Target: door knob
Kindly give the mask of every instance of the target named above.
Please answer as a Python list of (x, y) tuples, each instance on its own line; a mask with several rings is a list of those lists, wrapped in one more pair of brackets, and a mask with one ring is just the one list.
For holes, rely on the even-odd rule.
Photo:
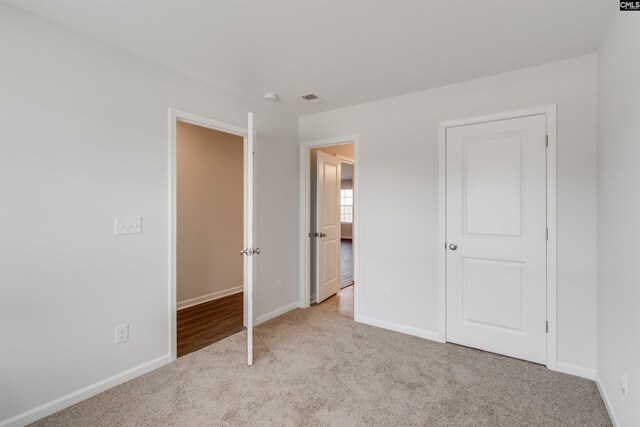
[(457, 249), (457, 245), (453, 243), (449, 244), (449, 249), (451, 250), (455, 250)]
[(320, 237), (323, 238), (321, 237), (326, 237), (326, 234), (324, 233), (320, 233)]
[(249, 256), (253, 255), (260, 254), (260, 248), (247, 248), (240, 251), (240, 255), (245, 255)]

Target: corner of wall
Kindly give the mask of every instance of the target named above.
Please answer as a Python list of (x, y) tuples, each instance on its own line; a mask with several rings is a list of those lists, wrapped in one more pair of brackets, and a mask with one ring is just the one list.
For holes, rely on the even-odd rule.
[(596, 371), (595, 378), (595, 382), (609, 416), (614, 427), (620, 427), (622, 426), (617, 417), (614, 411), (608, 394), (600, 376)]

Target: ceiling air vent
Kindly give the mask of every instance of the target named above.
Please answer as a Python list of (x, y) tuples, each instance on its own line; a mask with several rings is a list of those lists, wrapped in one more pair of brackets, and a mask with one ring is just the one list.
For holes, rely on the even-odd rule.
[(312, 93), (308, 93), (306, 94), (300, 95), (300, 98), (302, 98), (310, 103), (315, 104), (321, 104), (327, 102), (326, 100)]

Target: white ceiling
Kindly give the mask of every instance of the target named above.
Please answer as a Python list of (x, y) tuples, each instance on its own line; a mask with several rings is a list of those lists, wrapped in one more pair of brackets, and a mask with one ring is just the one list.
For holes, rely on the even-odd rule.
[[(250, 97), (261, 98), (264, 91), (273, 91), (281, 97), (277, 106), (299, 116), (430, 88), (590, 53), (596, 51), (615, 5), (610, 0), (395, 0), (337, 1), (325, 0), (255, 1), (77, 0), (8, 0), (12, 4), (231, 91)], [(296, 96), (311, 91), (328, 100), (327, 104), (311, 105)]]

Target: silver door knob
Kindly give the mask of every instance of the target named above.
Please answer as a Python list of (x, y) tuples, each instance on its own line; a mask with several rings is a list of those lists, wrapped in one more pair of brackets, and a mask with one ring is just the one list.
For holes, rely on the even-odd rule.
[(457, 250), (457, 245), (453, 243), (452, 243), (450, 244), (449, 245), (449, 249), (452, 250)]

